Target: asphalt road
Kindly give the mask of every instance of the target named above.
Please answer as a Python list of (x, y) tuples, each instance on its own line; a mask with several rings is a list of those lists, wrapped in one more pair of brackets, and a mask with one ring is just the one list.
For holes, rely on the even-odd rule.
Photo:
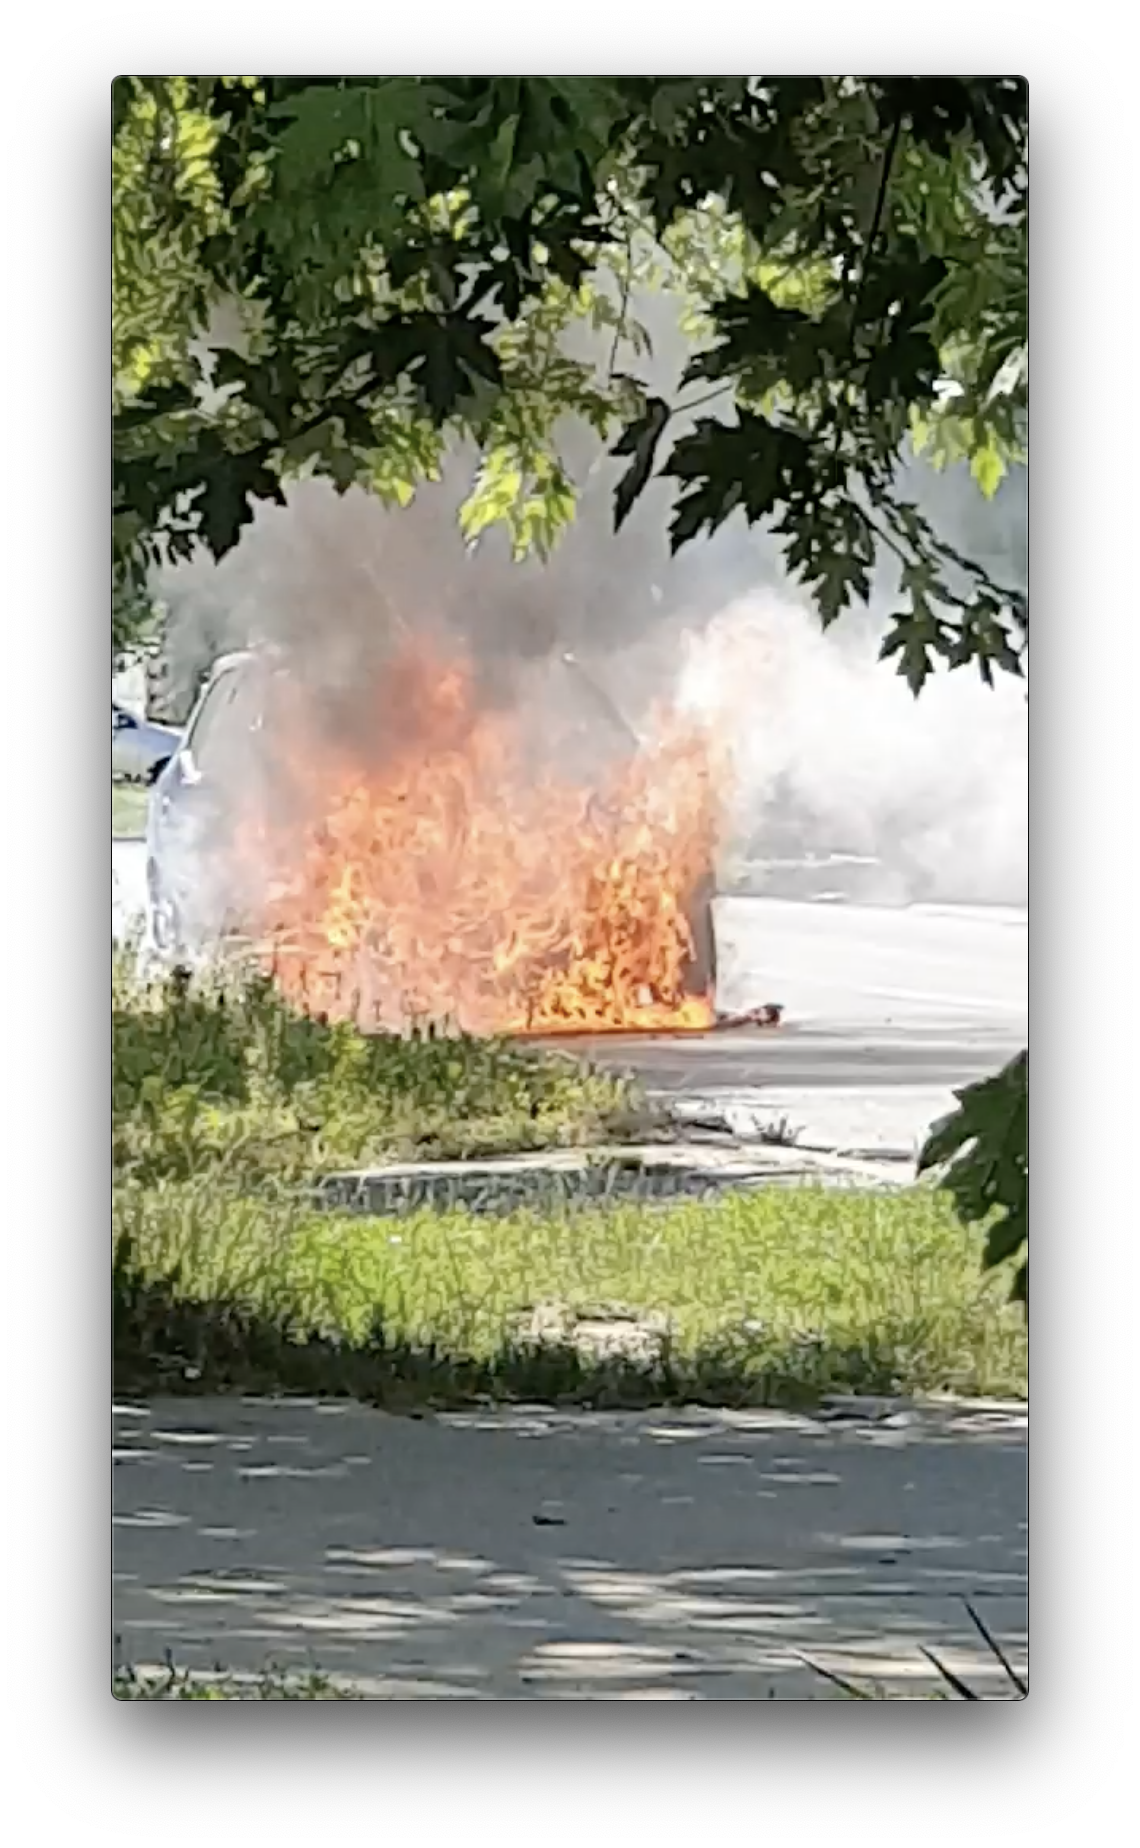
[(600, 1063), (631, 1071), (653, 1092), (672, 1100), (686, 1099), (711, 1111), (727, 1107), (763, 1122), (784, 1116), (815, 1145), (912, 1155), (932, 1121), (952, 1106), (954, 1089), (1000, 1068), (1028, 1039), (1028, 912), (946, 906), (890, 908), (752, 898), (725, 898), (717, 901), (718, 1003), (731, 1014), (771, 1001), (784, 1005), (783, 1023), (775, 1029), (728, 1029), (701, 1035), (581, 1038), (575, 1048)]
[(1027, 1410), (907, 1411), (838, 1423), (772, 1412), (559, 1413), (530, 1407), (407, 1420), (343, 1402), (178, 1401), (115, 1410), (113, 1622), (120, 1660), (158, 1665), (169, 1650), (181, 1666), (256, 1671), (268, 1664), (346, 1674), (375, 1699), (744, 1699), (820, 1697), (827, 1686), (802, 1660), (896, 1688), (936, 1679), (920, 1648), (927, 1645), (981, 1688), (998, 1689), (963, 1602), (968, 1598), (1020, 1667), (1027, 1652)]
[[(727, 1012), (741, 1011), (772, 1000), (785, 1008), (781, 1027), (677, 1036), (583, 1036), (572, 1043), (585, 1057), (635, 1072), (651, 1090), (671, 1098), (698, 1096), (791, 1118), (822, 1146), (888, 1147), (911, 1152), (934, 1117), (950, 1106), (953, 1089), (997, 1069), (1028, 1039), (1028, 913), (1022, 909), (927, 905), (894, 908), (761, 897), (724, 897), (717, 901), (718, 1002)], [(141, 908), (145, 883), (142, 844), (113, 842), (113, 929), (120, 931)]]

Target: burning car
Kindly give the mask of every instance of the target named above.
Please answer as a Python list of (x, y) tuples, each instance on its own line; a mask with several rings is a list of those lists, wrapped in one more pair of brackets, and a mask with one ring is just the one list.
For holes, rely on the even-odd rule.
[(147, 832), (148, 935), (152, 952), (166, 962), (193, 960), (238, 943), (300, 1005), (388, 1030), (427, 1020), (478, 1032), (537, 1033), (700, 1029), (714, 1024), (717, 801), (712, 746), (700, 728), (663, 709), (635, 733), (573, 657), (551, 658), (505, 692), (453, 649), (417, 636), (390, 648), (381, 667), (329, 689), (279, 651), (249, 650), (219, 658), (206, 679), (180, 745), (153, 789)]

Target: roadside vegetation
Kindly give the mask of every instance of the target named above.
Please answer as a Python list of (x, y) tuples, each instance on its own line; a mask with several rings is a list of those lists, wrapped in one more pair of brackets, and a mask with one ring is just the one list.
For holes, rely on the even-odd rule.
[(271, 1391), (342, 1394), (395, 1408), (528, 1399), (610, 1406), (676, 1402), (803, 1405), (835, 1392), (1017, 1396), (1026, 1393), (1026, 1325), (997, 1280), (978, 1278), (975, 1245), (946, 1200), (923, 1189), (888, 1197), (803, 1188), (671, 1205), (519, 1212), (503, 1218), (430, 1211), (378, 1219), (322, 1212), (294, 1200), (242, 1197), (201, 1181), (189, 1185), (118, 1189), (114, 1204), (115, 1376), (120, 1391)]
[(162, 1669), (136, 1669), (125, 1665), (112, 1672), (112, 1695), (117, 1700), (359, 1700), (369, 1697), (316, 1673), (301, 1675), (270, 1669), (258, 1676), (236, 1676), (218, 1669), (208, 1675), (198, 1675), (169, 1663)]
[(396, 1408), (522, 1398), (607, 1406), (669, 1402), (806, 1405), (828, 1393), (1018, 1395), (1026, 1391), (1026, 1325), (998, 1279), (978, 1277), (976, 1245), (945, 1197), (924, 1188), (877, 1196), (800, 1186), (700, 1201), (519, 1211), (503, 1217), (429, 1209), (380, 1219), (318, 1210), (291, 1192), (252, 1196), (201, 1178), (162, 1186), (119, 1185), (114, 1198), (115, 1377), (121, 1392), (271, 1391), (343, 1394)]
[(636, 1086), (562, 1055), (472, 1037), (367, 1035), (295, 1013), (266, 981), (176, 978), (144, 985), (121, 953), (113, 959), (113, 1208), (115, 1383), (120, 1391), (268, 1390), (343, 1393), (387, 1405), (536, 1397), (583, 1403), (807, 1403), (828, 1392), (1018, 1394), (1026, 1390), (1025, 1318), (1005, 1301), (1004, 1281), (978, 1275), (976, 1237), (931, 1186), (873, 1194), (806, 1186), (702, 1198), (629, 1198), (591, 1205), (555, 1196), (525, 1210), (454, 1205), (367, 1216), (321, 1205), (314, 1184), (323, 1172), (392, 1160), (607, 1143), (652, 1123)]
[(267, 978), (246, 975), (191, 980), (181, 975), (147, 984), (135, 977), (130, 951), (112, 951), (113, 1168), (117, 1177), (149, 1185), (201, 1176), (251, 1187), (264, 1180), (299, 1182), (322, 1172), (399, 1159), (453, 1158), (603, 1142), (645, 1128), (649, 1113), (634, 1086), (563, 1054), (524, 1048), (513, 1042), (425, 1030), (407, 1035), (363, 1034), (350, 1024), (332, 1024), (290, 1008)]

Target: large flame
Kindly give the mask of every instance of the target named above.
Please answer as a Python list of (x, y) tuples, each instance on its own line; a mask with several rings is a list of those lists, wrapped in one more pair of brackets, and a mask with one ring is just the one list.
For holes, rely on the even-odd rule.
[(332, 739), (298, 686), (288, 688), (265, 732), (273, 800), (239, 832), (239, 852), (257, 855), (264, 870), (263, 915), (252, 921), (259, 955), (285, 990), (308, 1007), (393, 1030), (426, 1019), (481, 1033), (704, 1029), (715, 1021), (711, 976), (699, 938), (711, 889), (715, 849), (716, 784), (708, 737), (701, 727), (660, 714), (644, 742), (583, 780), (567, 773), (550, 725), (536, 752), (535, 712), (486, 702), (470, 669), (419, 643), (404, 645), (379, 676), (366, 740)]

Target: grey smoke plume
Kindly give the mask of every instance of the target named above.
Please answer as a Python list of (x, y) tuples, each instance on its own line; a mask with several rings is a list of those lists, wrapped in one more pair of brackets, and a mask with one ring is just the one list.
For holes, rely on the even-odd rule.
[[(544, 731), (544, 708), (576, 703), (579, 733), (596, 719), (599, 752), (613, 749), (619, 734), (603, 711), (610, 700), (635, 728), (652, 700), (671, 694), (710, 717), (731, 744), (736, 769), (726, 800), (725, 878), (750, 865), (759, 884), (780, 878), (761, 862), (843, 853), (879, 862), (863, 895), (895, 902), (914, 898), (1023, 903), (1027, 895), (1028, 716), (1024, 688), (1011, 680), (988, 690), (970, 669), (940, 674), (916, 700), (877, 655), (891, 586), (878, 587), (870, 608), (843, 617), (826, 635), (806, 601), (788, 583), (773, 542), (735, 522), (670, 559), (667, 536), (669, 486), (655, 481), (620, 535), (612, 531), (612, 489), (618, 466), (582, 445), (575, 458), (584, 487), (577, 521), (550, 564), (511, 564), (503, 536), (491, 533), (470, 551), (454, 518), (470, 484), (473, 457), (455, 453), (441, 483), (423, 489), (408, 509), (391, 511), (355, 489), (341, 498), (326, 484), (309, 480), (290, 488), (286, 509), (262, 507), (238, 547), (219, 566), (204, 558), (166, 573), (159, 587), (170, 609), (169, 667), (185, 705), (207, 661), (228, 647), (269, 642), (284, 646), (331, 725), (368, 724), (367, 692), (401, 634), (427, 629), (457, 639), (474, 657), (485, 698), (524, 702)], [(1017, 470), (988, 504), (962, 470), (941, 477), (915, 462), (906, 485), (948, 537), (1014, 581), (1025, 582), (1027, 476)], [(686, 349), (667, 321), (656, 329), (653, 387), (673, 391)], [(568, 650), (579, 665), (569, 672), (550, 670)]]

